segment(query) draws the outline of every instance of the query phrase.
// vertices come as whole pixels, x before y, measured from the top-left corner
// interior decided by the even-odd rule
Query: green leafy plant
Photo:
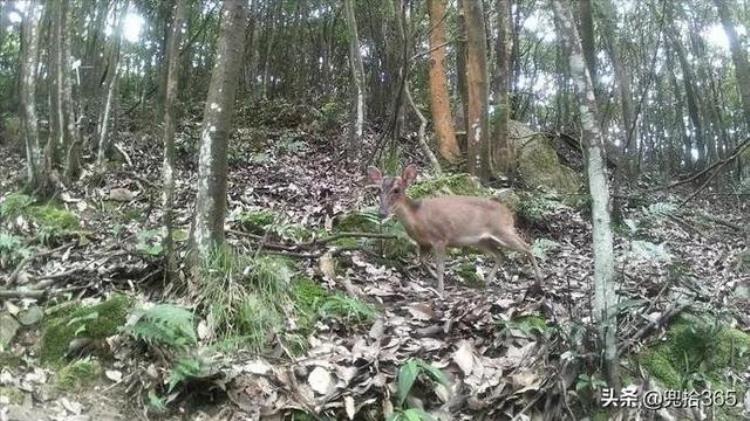
[[[4,232],[0,232],[0,268],[5,269],[9,268],[18,263],[23,259],[31,255],[33,251],[31,248],[27,247],[21,237],[10,234]]]
[[[5,219],[10,219],[20,215],[29,207],[34,203],[34,199],[30,196],[20,193],[11,193],[5,197],[0,206],[0,215]]]
[[[407,398],[411,392],[419,376],[424,375],[430,380],[441,384],[445,386],[449,385],[448,379],[441,370],[420,359],[410,359],[405,364],[400,367],[397,382],[397,406],[403,408]]]
[[[170,304],[159,304],[147,309],[142,309],[135,312],[137,319],[134,324],[126,327],[125,331],[137,339],[151,344],[168,346],[177,349],[183,349],[197,343],[197,338],[194,324],[194,313],[185,308]]]

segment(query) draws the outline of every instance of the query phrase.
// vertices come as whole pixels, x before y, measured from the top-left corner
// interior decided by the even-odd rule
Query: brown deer
[[[406,196],[406,189],[415,181],[417,174],[417,167],[411,163],[403,169],[401,176],[391,177],[384,177],[379,169],[372,166],[368,168],[368,175],[371,181],[380,187],[380,201],[379,214],[384,218],[393,214],[401,223],[410,237],[417,243],[420,251],[420,257],[431,249],[435,257],[438,292],[442,297],[444,289],[444,264],[447,247],[474,247],[493,257],[494,264],[487,277],[487,283],[492,283],[503,258],[502,248],[522,252],[531,262],[537,282],[541,281],[540,270],[528,244],[516,233],[513,214],[505,205],[489,199],[465,196],[449,196],[417,200],[413,200]]]

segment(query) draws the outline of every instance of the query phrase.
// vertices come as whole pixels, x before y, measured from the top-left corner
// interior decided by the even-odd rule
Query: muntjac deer
[[[420,250],[420,256],[431,250],[435,256],[438,293],[442,296],[444,289],[443,275],[446,251],[447,247],[474,247],[493,257],[495,262],[486,279],[487,283],[493,283],[495,275],[502,262],[504,248],[521,252],[531,260],[537,282],[541,281],[539,267],[528,245],[515,231],[513,214],[505,205],[488,199],[464,196],[448,196],[414,201],[405,195],[406,189],[417,177],[417,167],[412,164],[403,169],[401,176],[391,177],[384,177],[379,169],[372,166],[368,168],[368,175],[371,181],[380,187],[380,203],[379,212],[382,218],[394,214],[404,227],[409,236],[416,242]]]

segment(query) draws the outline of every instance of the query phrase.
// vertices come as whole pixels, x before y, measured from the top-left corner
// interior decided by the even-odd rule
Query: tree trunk
[[[511,113],[509,95],[511,75],[511,54],[512,48],[511,17],[512,9],[510,0],[497,0],[497,23],[498,33],[496,46],[497,68],[497,77],[495,81],[495,99],[498,115],[495,135],[494,161],[498,170],[507,174],[513,172],[515,159],[512,144],[508,138],[508,123]]]
[[[695,90],[695,85],[693,81],[693,73],[684,48],[674,28],[671,24],[666,24],[666,33],[677,55],[683,75],[683,80],[688,112],[694,131],[695,147],[699,153],[696,162],[697,167],[702,167],[706,154],[703,127],[700,115],[700,109],[698,95]]]
[[[179,52],[182,30],[185,20],[187,5],[185,0],[177,0],[173,14],[172,22],[166,49],[166,82],[164,100],[164,128],[163,135],[164,153],[162,170],[163,188],[163,222],[166,229],[166,234],[163,241],[163,246],[165,254],[165,266],[167,277],[171,276],[175,268],[175,262],[173,250],[173,208],[175,184],[175,146],[176,114],[175,105],[179,80],[179,71],[180,65]]]
[[[486,58],[486,50],[485,27],[482,0],[463,0],[466,28],[466,81],[468,93],[467,166],[470,173],[477,176],[483,181],[487,181],[491,174],[491,157],[489,144],[488,121],[488,72]]]
[[[578,0],[580,22],[579,27],[583,52],[586,63],[594,87],[596,90],[597,80],[596,47],[595,43],[592,0]]]
[[[429,37],[431,53],[429,73],[429,80],[431,108],[437,141],[438,151],[441,157],[451,163],[456,163],[460,158],[460,153],[454,129],[445,69],[445,46],[446,42],[445,27],[445,7],[444,0],[427,0],[431,30]]]
[[[115,90],[117,84],[120,59],[120,51],[123,34],[124,19],[131,1],[127,0],[123,5],[117,18],[117,23],[114,35],[114,42],[109,60],[108,71],[106,78],[106,96],[100,120],[98,135],[98,142],[96,166],[99,170],[103,169],[104,162],[109,153],[110,145],[108,129],[110,116],[114,102]]]
[[[80,174],[81,167],[80,160],[82,140],[76,118],[76,106],[73,99],[72,50],[72,32],[70,28],[72,20],[72,2],[66,1],[61,15],[62,23],[62,52],[61,56],[62,70],[62,102],[65,115],[65,161],[65,180],[72,181],[77,179]]]
[[[231,122],[244,48],[246,0],[226,0],[221,11],[222,18],[217,48],[216,62],[213,69],[204,110],[203,126],[200,142],[198,169],[198,183],[193,225],[191,230],[192,260],[195,268],[206,259],[214,248],[222,245],[224,240],[224,222],[226,203],[227,173],[227,148],[231,126]]]
[[[748,61],[747,53],[740,43],[726,0],[713,0],[717,8],[722,25],[729,41],[730,48],[733,61],[735,67],[736,83],[739,90],[743,108],[743,113],[746,126],[746,130],[750,131],[750,65]]]
[[[608,176],[606,170],[606,157],[605,142],[598,123],[599,119],[593,84],[584,61],[581,41],[574,23],[571,12],[562,5],[561,0],[553,0],[554,11],[560,22],[560,35],[571,53],[569,59],[571,75],[575,83],[582,123],[582,140],[586,148],[587,172],[592,204],[595,300],[594,305],[594,315],[599,324],[599,336],[604,349],[604,359],[609,383],[617,388],[617,365],[616,332],[617,299],[614,282],[614,267],[613,236],[611,228],[611,212]]]
[[[457,4],[457,33],[459,34],[457,44],[456,61],[457,87],[461,100],[461,107],[458,119],[461,129],[464,133],[463,142],[459,141],[459,147],[465,154],[467,150],[467,137],[469,129],[468,120],[468,106],[469,102],[468,95],[468,90],[466,76],[466,53],[467,49],[465,36],[466,30],[466,22],[464,8],[461,0]]]
[[[37,191],[46,184],[46,176],[43,171],[38,133],[38,124],[35,95],[36,91],[36,78],[39,56],[38,46],[39,41],[41,10],[36,1],[30,1],[25,10],[22,25],[21,60],[20,73],[21,77],[20,84],[21,117],[27,161],[27,182],[30,190]]]
[[[355,151],[359,149],[359,145],[362,139],[365,116],[365,77],[361,53],[356,19],[354,11],[353,0],[344,0],[344,9],[348,33],[349,53],[349,57],[352,80],[354,89],[353,100],[355,107],[352,135],[350,139],[349,151]]]

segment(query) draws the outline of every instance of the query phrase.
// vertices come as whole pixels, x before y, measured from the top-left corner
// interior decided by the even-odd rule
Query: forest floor
[[[512,255],[494,285],[483,285],[482,274],[491,263],[479,254],[456,252],[448,259],[445,296],[436,296],[432,277],[416,265],[413,251],[392,253],[404,244],[388,240],[329,237],[343,232],[368,230],[369,222],[337,228],[376,203],[358,164],[346,164],[323,131],[309,124],[287,124],[276,117],[264,125],[239,129],[230,149],[227,239],[234,256],[220,279],[226,293],[244,282],[253,287],[261,260],[275,282],[287,283],[278,315],[250,305],[245,316],[270,330],[251,340],[246,329],[233,340],[220,339],[219,312],[206,311],[212,304],[198,294],[181,262],[178,278],[165,284],[159,246],[161,145],[155,135],[121,133],[119,158],[101,180],[87,172],[79,183],[56,198],[54,206],[24,203],[11,210],[9,199],[18,201],[24,170],[20,151],[0,147],[0,209],[4,209],[0,247],[4,335],[11,331],[0,362],[0,420],[173,418],[208,419],[247,419],[296,415],[295,419],[345,418],[378,419],[385,415],[418,420],[422,410],[439,419],[558,419],[600,414],[601,373],[591,312],[593,264],[590,221],[584,208],[554,194],[529,193],[519,209],[520,226],[533,243],[545,278],[541,289],[534,288],[529,264]],[[616,226],[617,281],[620,297],[618,338],[623,386],[644,390],[657,387],[696,389],[710,384],[740,393],[734,408],[704,408],[702,412],[739,420],[750,408],[750,342],[750,259],[744,226],[750,218],[750,204],[739,195],[701,195],[686,206],[678,207],[685,194],[660,192],[627,201],[622,224]],[[184,256],[195,194],[197,121],[190,121],[180,130],[176,204],[179,252]],[[199,310],[187,336],[193,349],[156,343],[147,334],[134,328],[153,304],[164,301]],[[48,356],[55,316],[77,328],[72,337],[92,339],[63,344],[63,356]],[[95,321],[118,311],[106,306],[116,292],[129,297],[119,327],[97,338]],[[676,347],[684,325],[691,325],[690,364],[681,368],[675,360],[689,360],[685,349]],[[711,355],[724,352],[724,337],[731,337],[730,362],[714,363]],[[69,312],[59,309],[71,301],[100,307]],[[68,216],[50,211],[49,207],[72,214],[71,224],[59,223]],[[685,409],[663,409],[680,419]],[[259,121],[240,112],[236,121]],[[418,148],[405,140],[404,155]],[[264,215],[272,215],[272,224],[258,224]]]

